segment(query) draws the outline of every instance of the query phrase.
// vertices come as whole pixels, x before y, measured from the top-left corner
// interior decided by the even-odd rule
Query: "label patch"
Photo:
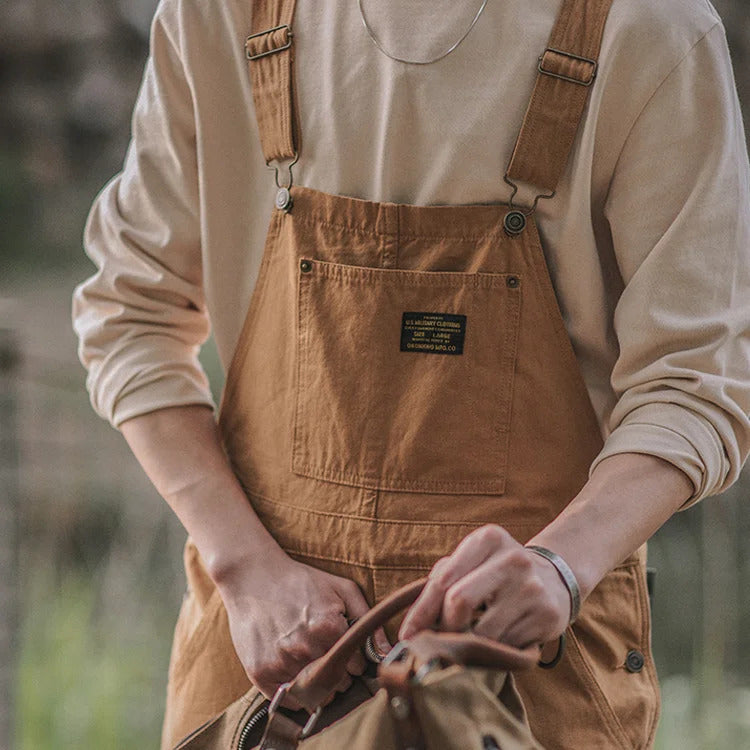
[[[466,327],[466,316],[458,314],[423,312],[403,312],[400,347],[400,351],[458,355],[462,354]]]

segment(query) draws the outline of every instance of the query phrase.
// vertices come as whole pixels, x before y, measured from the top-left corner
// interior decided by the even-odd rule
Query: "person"
[[[372,3],[160,0],[151,29],[150,47],[123,167],[95,197],[83,238],[98,271],[74,291],[73,316],[93,408],[122,432],[140,463],[189,533],[184,556],[189,589],[176,624],[162,744],[165,749],[253,686],[267,696],[333,643],[351,621],[400,584],[429,573],[428,584],[401,624],[377,636],[380,649],[425,627],[475,631],[514,645],[551,642],[567,631],[567,646],[557,667],[517,676],[534,735],[546,748],[651,746],[660,707],[645,582],[645,542],[672,514],[733,485],[750,450],[750,171],[724,26],[712,5],[705,0],[504,2]],[[209,334],[209,320],[227,376],[218,420],[197,352]],[[365,667],[358,654],[338,689]]]

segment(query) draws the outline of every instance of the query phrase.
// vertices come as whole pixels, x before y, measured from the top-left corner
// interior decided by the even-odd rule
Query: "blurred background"
[[[156,0],[3,0],[0,6],[0,750],[157,748],[171,635],[184,587],[180,556],[185,533],[140,470],[120,435],[95,416],[89,405],[69,320],[72,288],[94,270],[82,252],[81,235],[88,209],[98,190],[120,169],[129,137],[130,117],[148,49],[148,32]],[[659,750],[695,750],[750,747],[750,507],[750,471],[728,492],[675,517],[653,538],[649,563],[658,570],[654,611],[654,648],[663,688],[664,706],[658,741]],[[747,118],[750,111],[750,1],[714,0],[729,36],[740,98]],[[203,359],[217,397],[223,380],[212,345],[204,348]]]

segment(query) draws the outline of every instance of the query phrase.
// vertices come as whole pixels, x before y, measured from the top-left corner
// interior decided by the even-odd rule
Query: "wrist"
[[[544,559],[553,566],[560,580],[564,586],[567,592],[569,604],[569,614],[567,624],[572,624],[577,618],[580,611],[582,600],[581,592],[577,578],[575,574],[564,559],[557,553],[543,546],[531,544],[527,544],[525,548],[538,556]]]
[[[264,534],[254,537],[248,535],[242,543],[223,544],[203,557],[208,574],[223,594],[231,595],[244,589],[260,577],[272,580],[284,565],[291,560],[270,535]]]

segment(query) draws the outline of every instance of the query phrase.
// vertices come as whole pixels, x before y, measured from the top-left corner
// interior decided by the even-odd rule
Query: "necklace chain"
[[[461,42],[465,39],[476,23],[479,17],[487,4],[488,0],[484,0],[468,28],[460,38],[444,52],[434,58],[427,60],[410,60],[393,55],[386,51],[375,35],[366,18],[363,8],[363,0],[358,0],[359,12],[366,30],[371,39],[380,51],[388,57],[396,61],[406,63],[423,65],[435,62],[446,56],[458,47]]]

